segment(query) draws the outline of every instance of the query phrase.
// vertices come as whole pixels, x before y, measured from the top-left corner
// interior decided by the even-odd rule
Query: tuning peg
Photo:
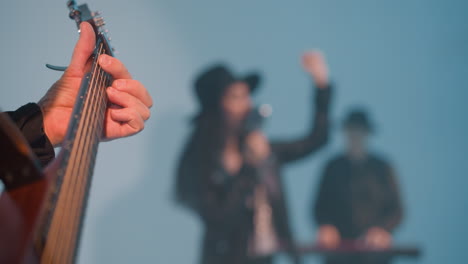
[[[93,19],[97,27],[101,27],[105,25],[105,21],[104,21],[103,17],[96,17]]]
[[[90,14],[94,17],[102,15],[101,14],[101,12],[99,11],[94,11],[96,12],[93,12]]]

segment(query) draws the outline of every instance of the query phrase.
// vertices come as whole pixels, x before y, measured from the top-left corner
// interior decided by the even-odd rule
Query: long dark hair
[[[198,196],[203,186],[209,181],[208,177],[210,177],[219,164],[226,141],[228,133],[228,129],[221,106],[211,111],[207,111],[199,113],[191,122],[193,128],[180,158],[177,170],[177,175],[175,187],[175,197],[177,202],[182,205],[191,208],[197,207]]]

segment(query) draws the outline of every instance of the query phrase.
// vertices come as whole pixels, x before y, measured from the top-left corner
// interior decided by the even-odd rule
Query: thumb
[[[94,30],[91,25],[87,22],[82,22],[80,25],[80,34],[79,39],[76,44],[73,53],[71,61],[64,75],[67,75],[71,77],[82,77],[84,73],[86,64],[89,58],[93,52],[95,45],[95,35]]]

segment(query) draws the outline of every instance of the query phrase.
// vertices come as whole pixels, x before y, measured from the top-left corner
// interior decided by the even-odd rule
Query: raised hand
[[[328,75],[329,73],[327,64],[323,55],[320,51],[314,50],[304,53],[302,57],[302,64],[305,71],[311,75],[316,84],[316,86],[322,89],[328,87],[329,81]]]

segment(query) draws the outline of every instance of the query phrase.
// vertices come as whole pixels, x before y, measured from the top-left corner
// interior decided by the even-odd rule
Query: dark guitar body
[[[33,240],[34,236],[34,229],[37,223],[32,219],[38,219],[41,208],[41,202],[46,185],[44,181],[38,181],[38,182],[3,193],[0,198],[0,263],[25,263],[30,264],[39,263],[39,254],[35,249]],[[29,198],[33,201],[26,202]]]
[[[30,149],[27,143],[16,126],[11,121],[6,114],[0,113],[0,177],[3,181],[5,188],[0,197],[0,263],[9,263],[7,264],[24,263],[30,264],[39,263],[39,255],[36,249],[35,235],[45,200],[48,192],[49,184],[48,178],[43,174]]]

